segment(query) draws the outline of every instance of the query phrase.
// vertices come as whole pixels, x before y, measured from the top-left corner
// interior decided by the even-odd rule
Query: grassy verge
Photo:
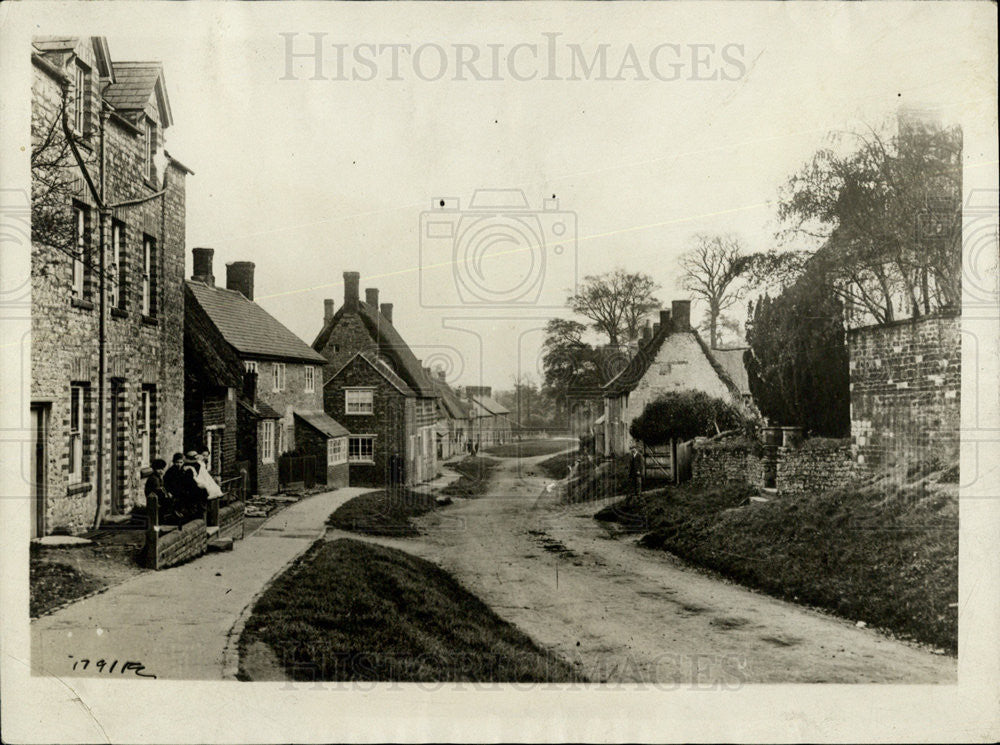
[[[580,681],[580,677],[567,663],[537,647],[526,635],[499,617],[437,566],[400,551],[352,540],[319,541],[271,585],[257,602],[240,640],[241,655],[258,640],[270,646],[289,678],[306,681],[513,682]]]
[[[552,454],[571,448],[576,448],[577,444],[574,440],[564,439],[540,439],[534,440],[516,441],[499,446],[483,450],[483,452],[500,457],[517,457],[521,458]]]
[[[372,491],[362,494],[347,501],[331,514],[326,523],[331,527],[363,534],[402,537],[417,536],[418,532],[411,522],[411,518],[424,514],[436,507],[435,497],[429,495],[402,488]]]
[[[101,579],[67,564],[46,562],[32,562],[29,569],[30,593],[30,617],[37,617],[50,611],[64,603],[79,598],[103,587],[108,584]]]
[[[570,466],[574,460],[578,457],[578,453],[574,451],[570,453],[562,453],[549,458],[538,463],[537,466],[547,477],[554,479],[562,479],[566,477]]]
[[[648,547],[665,549],[694,563],[713,569],[739,582],[783,598],[825,608],[851,620],[859,620],[953,652],[957,650],[957,597],[958,519],[957,490],[954,484],[926,484],[901,487],[869,486],[847,487],[816,495],[788,496],[765,503],[749,502],[746,488],[731,486],[707,489],[669,488],[643,494],[639,500],[626,499],[600,511],[595,518],[617,521],[629,530],[648,533],[641,541]]]
[[[471,498],[482,496],[487,491],[491,473],[499,464],[499,460],[481,456],[468,456],[453,464],[446,464],[446,467],[459,472],[460,478],[443,488],[440,493],[444,495]]]

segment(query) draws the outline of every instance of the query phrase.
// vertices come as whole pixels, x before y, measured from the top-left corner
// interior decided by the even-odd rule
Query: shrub
[[[734,405],[700,391],[682,391],[664,394],[648,404],[640,415],[631,423],[630,432],[632,437],[649,445],[658,445],[666,443],[673,439],[688,440],[698,436],[712,436],[723,430],[741,428],[744,424],[744,417]]]

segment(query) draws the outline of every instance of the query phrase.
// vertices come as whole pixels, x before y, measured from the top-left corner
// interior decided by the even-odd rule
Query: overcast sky
[[[658,296],[665,302],[684,296],[675,282],[677,259],[695,232],[737,232],[751,251],[775,246],[775,198],[782,182],[814,153],[830,130],[854,130],[883,121],[901,105],[943,106],[946,120],[959,120],[975,90],[961,85],[977,52],[956,45],[962,18],[928,2],[886,16],[877,6],[841,6],[819,20],[819,3],[794,8],[760,3],[729,13],[729,6],[680,5],[604,6],[582,5],[569,20],[563,6],[451,6],[446,18],[415,5],[377,11],[378,23],[361,22],[360,7],[330,6],[309,18],[254,26],[249,5],[213,19],[180,16],[155,38],[108,32],[113,59],[162,59],[175,121],[166,134],[168,151],[196,172],[188,179],[187,246],[214,246],[217,282],[224,283],[226,261],[255,261],[257,301],[310,344],[321,326],[324,297],[343,301],[342,272],[360,271],[364,287],[379,287],[382,302],[394,302],[396,326],[425,363],[446,363],[454,381],[508,388],[516,372],[539,378],[540,330],[578,278],[618,267],[650,273],[663,287]],[[486,241],[482,280],[452,272],[455,239],[444,236],[421,242],[421,214],[438,197],[457,198],[464,211],[475,189],[520,188],[539,215],[526,220],[550,240],[541,253]],[[590,58],[607,43],[608,75],[626,80],[545,80],[549,40],[554,40],[558,77],[570,77],[574,43]],[[529,276],[541,292],[535,304],[487,309],[475,301],[487,290],[507,289]],[[371,64],[352,62],[361,43],[427,45],[418,62],[402,51],[395,76],[388,49]],[[323,76],[337,79],[313,80],[313,60],[296,60],[286,81],[286,40],[279,32],[290,32],[296,52],[313,51],[311,32],[323,33]],[[455,44],[468,44],[480,54],[478,72],[488,80],[457,80]],[[559,210],[576,215],[575,249],[571,216],[542,211],[544,198],[557,196]],[[517,52],[513,70],[506,65],[514,44],[537,45]],[[337,68],[337,44],[346,45],[344,74]],[[461,212],[450,212],[431,221],[456,224]],[[555,223],[569,227],[555,251]],[[444,50],[446,73],[434,81],[440,62],[438,49]],[[650,55],[665,42],[680,46],[661,49],[653,71]],[[489,68],[494,53],[499,54],[499,74]]]

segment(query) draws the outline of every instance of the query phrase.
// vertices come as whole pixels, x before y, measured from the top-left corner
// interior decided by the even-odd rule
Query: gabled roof
[[[282,415],[262,400],[258,400],[253,406],[242,398],[238,398],[238,405],[242,407],[252,415],[259,419],[281,419]]]
[[[613,398],[634,390],[656,358],[665,340],[673,334],[689,334],[693,336],[715,372],[727,388],[737,396],[742,396],[742,392],[719,361],[714,356],[712,352],[696,330],[674,331],[668,326],[661,326],[646,344],[640,346],[637,353],[625,368],[614,377],[604,386],[605,396]]]
[[[440,397],[440,405],[444,413],[451,419],[469,419],[469,413],[468,404],[467,406],[445,381],[432,379],[432,384]]]
[[[359,300],[357,314],[373,339],[378,343],[379,353],[390,359],[396,372],[416,394],[422,397],[434,397],[438,395],[429,377],[424,371],[419,361],[393,325],[380,311]],[[347,310],[343,305],[323,327],[312,344],[313,349],[318,351],[325,348],[333,331]]]
[[[194,298],[224,338],[241,357],[260,359],[289,360],[298,362],[325,363],[326,359],[315,351],[258,305],[236,291],[207,285],[199,281],[187,280],[186,284]]]
[[[301,419],[327,438],[343,437],[350,435],[349,431],[324,412],[316,410],[302,410],[294,409],[294,416]]]
[[[510,410],[505,407],[491,398],[486,396],[472,396],[473,401],[480,405],[491,415],[498,415],[509,414]]]
[[[162,65],[158,62],[149,61],[145,62],[115,62],[114,67],[115,81],[105,86],[102,97],[118,111],[130,111],[143,110],[154,96],[160,115],[160,124],[164,129],[172,125],[172,114],[166,92],[166,86]]]
[[[714,357],[725,370],[742,394],[746,395],[751,393],[749,386],[748,377],[743,357],[745,348],[737,349],[712,349],[711,352]]]
[[[372,353],[364,351],[356,352],[335,374],[325,381],[324,385],[328,385],[338,377],[343,370],[353,363],[356,359],[360,358],[369,365],[405,396],[415,396],[417,395],[406,383],[403,379],[399,376],[382,360]]]
[[[226,343],[222,334],[195,299],[190,287],[185,287],[184,300],[184,334],[185,368],[188,373],[211,385],[241,389],[243,382],[243,365],[234,349]]]

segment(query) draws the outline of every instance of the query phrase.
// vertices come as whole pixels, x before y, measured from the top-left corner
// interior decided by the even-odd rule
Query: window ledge
[[[347,462],[350,465],[375,465],[375,460],[351,460]]]
[[[86,310],[93,310],[94,306],[93,302],[86,300],[73,297],[71,300],[72,307],[78,308]]]
[[[158,321],[157,317],[143,315],[142,320],[143,324],[150,326],[158,326]]]
[[[124,310],[120,308],[116,307],[112,307],[110,311],[112,317],[122,319],[128,318],[128,313]]]
[[[67,496],[71,496],[88,492],[92,489],[92,484],[88,482],[81,482],[83,483],[70,484],[67,488]]]

